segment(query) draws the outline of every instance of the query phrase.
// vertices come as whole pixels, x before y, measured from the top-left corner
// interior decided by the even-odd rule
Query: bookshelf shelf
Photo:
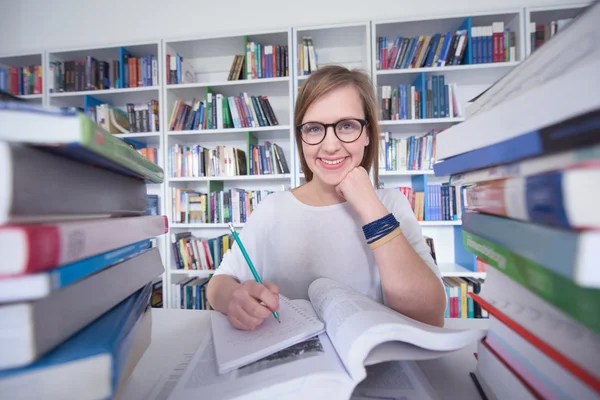
[[[28,95],[18,95],[19,98],[27,100],[38,100],[43,99],[43,95],[41,94],[32,94]]]
[[[280,131],[285,132],[289,134],[290,126],[288,125],[277,125],[273,126],[269,126],[246,128],[211,129],[198,130],[176,131],[168,131],[167,136],[199,136],[203,135],[226,134],[231,134],[251,132],[275,132]]]
[[[394,171],[380,170],[379,172],[379,176],[401,176],[422,175],[432,175],[434,174],[433,170],[408,170]]]
[[[45,52],[38,53],[0,54],[0,88],[34,104],[44,104],[43,100],[44,86],[46,83],[44,69]],[[26,85],[29,87],[24,87],[23,82],[19,82],[19,76],[24,76],[27,72],[31,73],[33,85]]]
[[[384,126],[385,127],[389,126],[406,125],[430,125],[449,124],[453,124],[465,121],[463,117],[456,117],[454,118],[442,118],[420,119],[394,120],[380,120],[379,122],[380,126]]]
[[[197,182],[220,181],[261,181],[284,180],[288,180],[291,178],[291,174],[279,174],[277,175],[253,175],[231,176],[221,176],[199,177],[181,177],[169,178],[169,182]]]
[[[462,221],[458,220],[459,221],[419,221],[420,226],[460,226],[462,225]]]
[[[100,90],[74,91],[70,92],[58,92],[50,93],[49,97],[54,98],[70,97],[85,96],[87,95],[92,96],[110,96],[118,94],[144,92],[159,91],[159,86],[147,86],[145,87],[121,88],[106,89]]]
[[[448,73],[458,71],[467,71],[468,74],[478,70],[495,69],[501,69],[512,68],[518,65],[520,61],[513,61],[511,62],[488,63],[482,64],[476,64],[456,65],[440,67],[411,68],[397,69],[377,70],[375,74],[379,76],[390,75],[402,75],[407,74],[430,73]]]
[[[169,273],[175,275],[184,275],[197,277],[204,278],[210,277],[216,271],[212,270],[200,270],[180,269],[168,269]]]
[[[282,84],[289,83],[290,77],[276,77],[274,78],[268,78],[250,79],[226,81],[205,82],[201,82],[184,84],[170,84],[165,86],[169,90],[181,89],[200,88],[217,88],[229,86],[264,85]]]
[[[175,229],[227,229],[229,228],[228,224],[224,223],[178,223],[174,224],[170,224],[170,228]],[[244,224],[235,223],[237,224],[233,224],[235,228],[243,228]]]
[[[477,272],[469,270],[465,268],[460,265],[452,263],[446,263],[442,262],[437,264],[443,277],[462,277],[481,278],[485,278],[486,274],[485,272]]]

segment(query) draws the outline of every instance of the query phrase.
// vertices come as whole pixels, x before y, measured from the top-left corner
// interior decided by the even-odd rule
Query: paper
[[[312,314],[285,297],[280,295],[280,308],[279,312],[281,324],[273,318],[268,318],[257,328],[253,331],[240,330],[232,326],[225,315],[213,312],[211,320],[212,330],[215,341],[215,350],[219,372],[224,373],[257,360],[324,331],[324,324]]]
[[[359,293],[345,285],[327,278],[321,278],[314,281],[309,288],[309,297],[320,318],[326,322],[327,332],[340,358],[353,379],[358,382],[364,378],[364,364],[372,350],[383,343],[392,342],[404,342],[413,346],[399,346],[395,351],[394,358],[421,360],[434,358],[437,351],[439,358],[451,351],[457,350],[477,341],[485,335],[485,330],[463,331],[436,327],[413,320]],[[382,361],[387,358],[379,354],[375,358]]]
[[[323,377],[318,387],[330,390],[338,390],[342,387],[350,388],[352,384],[326,335],[315,337],[243,367],[224,374],[218,374],[214,351],[212,334],[203,340],[186,371],[179,381],[169,400],[181,400],[193,398],[213,398],[226,399],[240,396],[260,398],[288,399],[292,397],[311,398],[313,387],[309,383],[312,377]]]
[[[350,400],[365,400],[369,399],[386,400],[433,400],[438,399],[437,395],[418,367],[414,362],[401,361],[394,361],[371,366],[367,368],[367,378],[360,383],[355,389]]]

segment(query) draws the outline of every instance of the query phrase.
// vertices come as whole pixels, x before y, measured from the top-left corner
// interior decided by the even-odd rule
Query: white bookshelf
[[[441,131],[465,120],[467,102],[485,90],[523,60],[525,52],[523,27],[524,9],[512,9],[492,12],[460,15],[433,16],[417,19],[391,19],[372,22],[371,27],[371,66],[373,83],[381,106],[381,87],[385,85],[396,89],[402,84],[409,86],[420,80],[428,81],[432,76],[443,76],[446,84],[451,83],[456,84],[456,98],[460,106],[461,113],[443,118],[380,120],[380,132],[387,132],[390,139],[406,139],[412,136],[420,137],[433,130]],[[390,69],[378,68],[378,37],[387,36],[388,48],[393,48],[398,34],[402,38],[409,38],[452,32],[468,27],[490,26],[495,22],[501,22],[514,33],[516,42],[515,59],[503,62],[469,64],[471,59],[465,51],[462,64],[453,65]],[[461,243],[461,220],[457,221],[419,221],[424,235],[433,238],[438,263],[443,276],[480,276],[457,264],[457,260],[464,256]],[[447,183],[448,177],[436,177],[431,170],[412,171],[408,170],[390,171],[380,165],[379,176],[380,185],[386,188],[406,186],[422,190],[423,185]]]
[[[267,96],[278,121],[278,125],[246,128],[203,129],[187,130],[170,130],[168,124],[165,137],[164,157],[168,160],[170,149],[175,145],[198,145],[210,149],[223,145],[244,150],[249,161],[249,144],[263,144],[268,141],[281,147],[290,170],[289,174],[267,175],[218,176],[179,177],[171,176],[170,165],[165,170],[166,177],[165,193],[169,210],[173,209],[172,189],[179,188],[205,193],[218,189],[226,191],[232,189],[281,191],[290,188],[293,182],[293,131],[291,125],[293,109],[291,95],[293,91],[292,70],[292,44],[291,29],[263,32],[243,32],[221,37],[192,37],[163,40],[163,52],[165,59],[168,53],[172,58],[179,54],[192,71],[187,82],[165,84],[163,90],[163,101],[166,106],[163,111],[163,119],[169,124],[173,108],[178,100],[190,105],[194,98],[205,102],[209,92],[229,97],[246,93],[250,96]],[[288,46],[288,76],[235,80],[227,80],[235,56],[246,54],[246,42],[254,41],[266,45]],[[164,287],[168,293],[166,307],[172,306],[170,293],[173,285],[188,277],[208,277],[213,271],[201,271],[177,269],[170,236],[165,268],[168,272]],[[194,237],[207,239],[229,233],[228,225],[224,223],[172,223],[169,235],[190,231]],[[244,224],[233,224],[238,229],[243,229]],[[173,214],[170,210],[168,217],[173,221]]]
[[[45,57],[45,52],[35,52],[37,53],[0,54],[0,68],[5,69],[6,81],[7,86],[5,90],[12,93],[9,86],[11,81],[9,68],[14,67],[21,67],[42,66],[42,76],[38,78],[41,84],[39,87],[39,93],[35,93],[32,91],[28,94],[23,94],[13,93],[22,99],[33,104],[44,105],[44,92],[45,76],[43,68]],[[0,88],[4,84],[0,81]],[[32,75],[36,72],[32,71]]]
[[[165,169],[165,161],[163,157],[164,123],[162,116],[161,90],[164,76],[162,62],[160,41],[144,42],[117,43],[104,46],[85,48],[64,48],[48,50],[45,54],[44,80],[46,105],[53,107],[76,107],[86,111],[85,106],[107,103],[114,107],[127,112],[127,104],[147,104],[152,100],[157,100],[159,108],[159,131],[113,134],[117,137],[134,144],[138,148],[148,147],[157,149],[158,165]],[[158,84],[151,86],[121,87],[111,87],[104,89],[93,90],[61,91],[51,71],[51,63],[81,60],[85,60],[88,56],[94,57],[97,61],[106,61],[112,69],[112,60],[120,60],[121,48],[134,57],[143,57],[149,54],[156,55]],[[164,195],[164,184],[156,184],[148,183],[147,188],[147,195],[157,195],[159,200],[159,212],[164,216],[167,212],[167,207]],[[163,263],[166,263],[166,246],[168,238],[164,235],[158,237],[156,243],[159,249]],[[167,298],[163,287],[163,303]],[[163,274],[163,284],[167,274]]]
[[[535,32],[535,24],[541,24],[545,25],[557,20],[575,18],[579,15],[588,4],[586,3],[573,3],[571,4],[560,4],[547,6],[531,7],[525,8],[525,23],[524,27],[525,37],[525,51],[527,55],[531,54],[532,48],[531,38],[530,35]],[[533,22],[534,26],[530,26]]]
[[[358,23],[311,26],[298,26],[293,29],[294,73],[294,94],[293,99],[295,104],[298,91],[310,74],[303,74],[299,58],[300,52],[299,47],[303,42],[304,37],[311,38],[315,54],[317,68],[329,65],[341,65],[350,69],[360,69],[370,74],[371,69],[370,56],[370,22],[356,22]],[[297,147],[294,141],[296,163],[294,168],[295,174],[295,186],[305,183],[304,174],[300,173],[301,166],[298,157]]]

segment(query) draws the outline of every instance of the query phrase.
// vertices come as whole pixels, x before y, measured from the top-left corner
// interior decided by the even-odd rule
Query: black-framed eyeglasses
[[[361,135],[368,122],[367,120],[355,118],[346,118],[330,124],[326,124],[319,122],[307,122],[297,126],[296,128],[301,137],[302,141],[310,145],[316,145],[322,142],[325,138],[328,127],[332,127],[336,136],[341,142],[348,143],[356,141]]]

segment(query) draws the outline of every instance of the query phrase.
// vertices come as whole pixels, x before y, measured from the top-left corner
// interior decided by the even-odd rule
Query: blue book
[[[151,325],[140,327],[145,312],[149,307],[152,285],[147,284],[50,352],[38,361],[25,367],[0,371],[0,392],[3,398],[11,399],[24,398],[38,398],[42,392],[45,399],[71,398],[102,399],[112,398],[118,386],[119,380],[130,355],[132,347],[141,331]]]
[[[55,269],[40,273],[6,278],[0,280],[0,302],[30,301],[44,298],[54,291],[79,281],[88,277],[115,264],[135,256],[139,254],[150,247],[150,240],[144,240],[85,259],[68,264]]]
[[[451,157],[434,164],[434,174],[439,175],[451,175],[469,171],[517,161],[532,157],[556,153],[600,143],[600,136],[597,132],[600,128],[600,108],[592,111],[582,114],[553,125],[548,126],[484,147]]]

